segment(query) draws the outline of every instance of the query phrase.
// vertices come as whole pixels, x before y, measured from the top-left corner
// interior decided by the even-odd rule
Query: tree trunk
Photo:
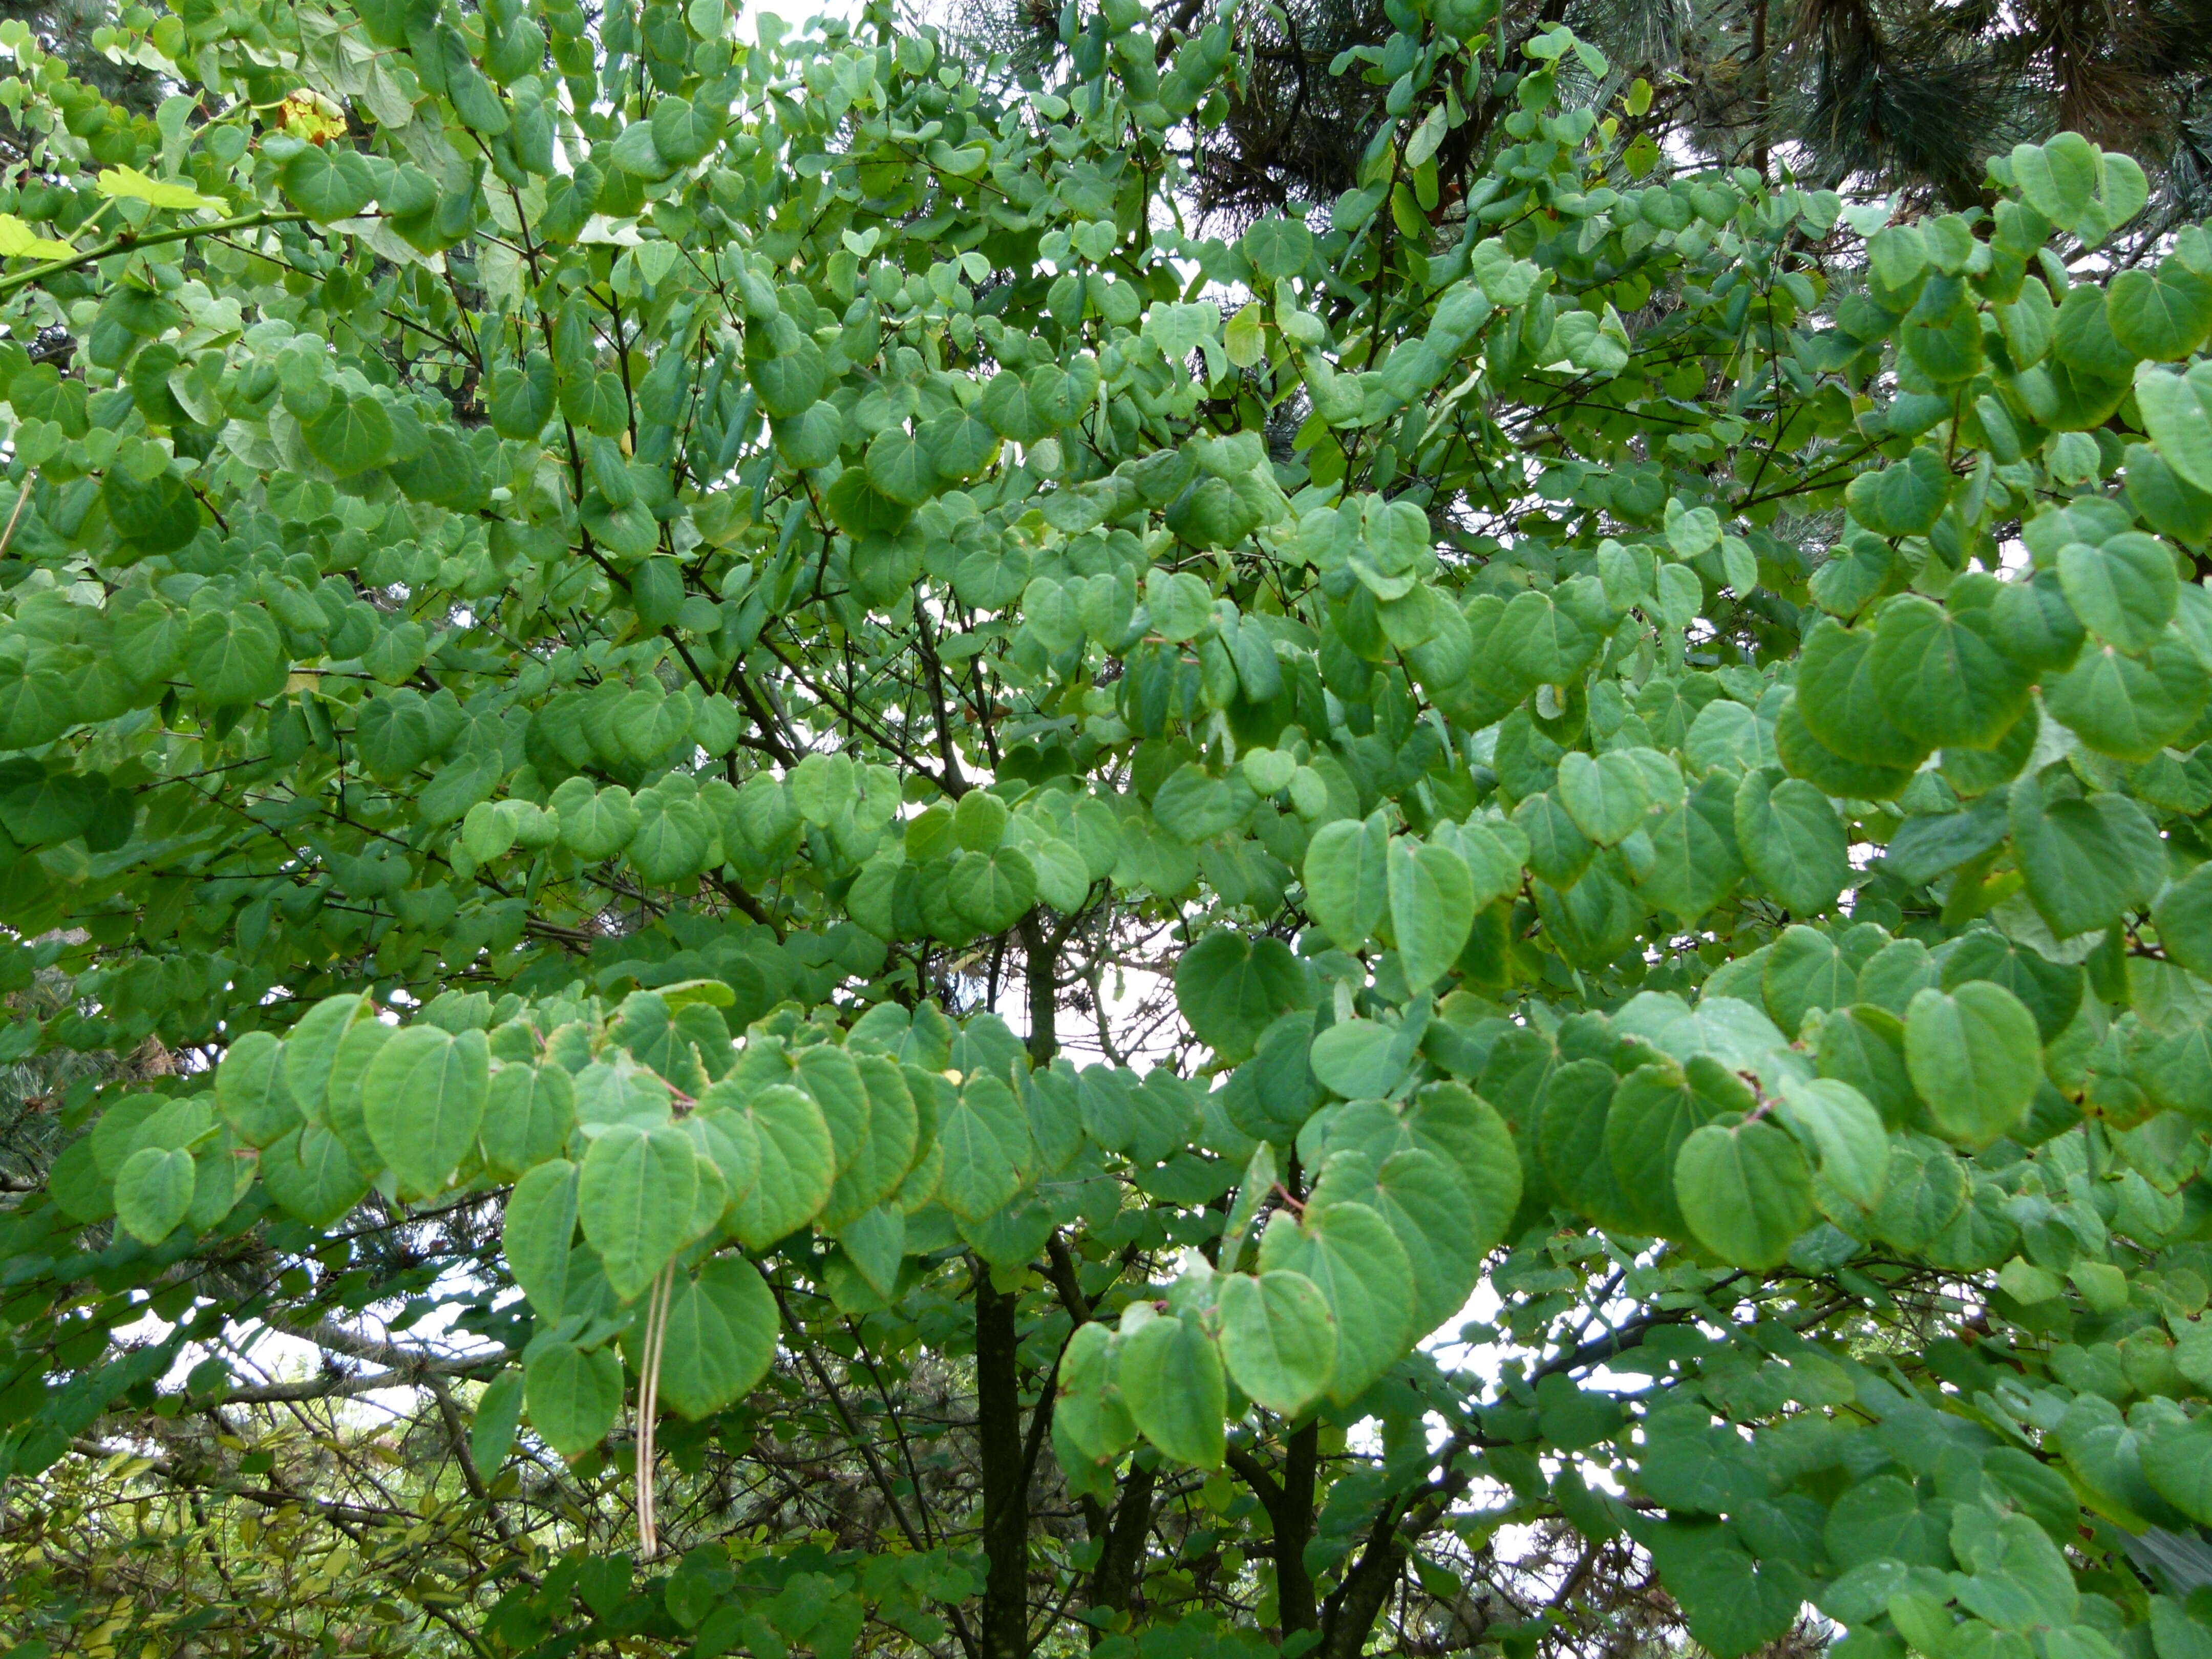
[[[1334,1595],[1322,1626],[1319,1659],[1360,1659],[1375,1622],[1398,1583],[1407,1559],[1408,1542],[1398,1527],[1396,1506],[1389,1504],[1379,1517],[1359,1558]]]
[[[1021,1425],[1017,1324],[1018,1295],[994,1288],[987,1266],[978,1261],[974,1267],[979,1448],[983,1501],[982,1540],[988,1567],[981,1617],[981,1659],[1027,1659],[1027,1516],[1024,1444]]]
[[[1770,162],[1767,127],[1770,106],[1768,42],[1769,0],[1753,0],[1751,30],[1751,54],[1753,67],[1753,166],[1763,179],[1768,176]]]
[[[1030,1025],[1027,1048],[1033,1065],[1047,1066],[1057,1053],[1054,951],[1038,912],[1032,910],[1018,925],[1024,957],[1025,985]]]
[[[1092,1608],[1128,1612],[1139,1583],[1145,1546],[1151,1525],[1152,1501],[1157,1479],[1157,1466],[1139,1459],[1133,1460],[1125,1482],[1103,1531],[1102,1548],[1093,1575],[1089,1601]],[[1094,1625],[1090,1636],[1094,1646],[1109,1632]]]
[[[1304,1560],[1304,1550],[1312,1535],[1318,1454],[1318,1424],[1310,1421],[1289,1438],[1282,1481],[1283,1493],[1279,1513],[1273,1516],[1279,1619],[1284,1633],[1318,1628],[1320,1621],[1314,1583]]]
[[[1228,1465],[1245,1480],[1267,1515],[1272,1536],[1271,1553],[1276,1566],[1278,1623],[1282,1635],[1320,1629],[1322,1620],[1314,1583],[1303,1557],[1313,1534],[1315,1492],[1318,1457],[1318,1425],[1310,1422],[1290,1436],[1279,1477],[1252,1454],[1231,1449]]]

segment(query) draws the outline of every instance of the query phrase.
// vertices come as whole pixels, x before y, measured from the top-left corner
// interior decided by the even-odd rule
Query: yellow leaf
[[[206,196],[185,185],[155,179],[132,167],[106,167],[97,178],[99,194],[107,198],[125,198],[144,201],[156,208],[179,210],[219,209],[225,205],[221,200]]]
[[[347,129],[343,114],[337,106],[309,88],[297,89],[278,105],[278,123],[283,131],[318,145],[331,138],[343,137]]]
[[[77,251],[69,243],[40,236],[25,222],[13,215],[0,214],[0,258],[30,257],[44,260],[64,258],[74,256]]]

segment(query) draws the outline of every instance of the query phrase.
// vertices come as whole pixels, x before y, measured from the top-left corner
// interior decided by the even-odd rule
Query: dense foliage
[[[1468,119],[1454,125],[1438,156],[1439,189],[1449,200],[1480,177],[1493,153],[1527,41],[1563,23],[1606,54],[1600,65],[1562,59],[1564,100],[1603,103],[1640,77],[1654,89],[1649,102],[1621,114],[1631,178],[1663,155],[1713,167],[1787,165],[1797,182],[1871,194],[1893,190],[1935,210],[1992,204],[1987,157],[2071,130],[2146,167],[2151,202],[2110,246],[2123,257],[2146,249],[2212,205],[2212,133],[2203,113],[2212,80],[2212,40],[2203,12],[2183,0],[2036,0],[2005,6],[1870,0],[1511,0],[1487,27],[1502,47],[1468,69],[1457,90]],[[1340,74],[1348,51],[1383,51],[1396,27],[1382,0],[1287,0],[1237,10],[1229,21],[1240,68],[1217,124],[1188,136],[1189,199],[1236,226],[1292,202],[1325,204],[1357,184],[1363,143],[1387,110],[1389,80]],[[949,9],[957,39],[1006,52],[1018,66],[1047,75],[1066,71],[1071,54],[1054,9],[1024,0],[964,0]]]
[[[31,1651],[931,1654],[1590,1651],[1837,1640],[1856,1659],[2202,1659],[2212,1644],[2197,1523],[2212,1523],[2212,241],[2193,228],[2118,270],[2103,250],[2146,205],[2142,170],[2070,133],[1989,163],[1989,209],[1913,221],[1748,169],[1676,173],[1626,136],[1650,89],[1578,107],[1607,61],[1562,26],[1498,46],[1485,0],[1391,1],[1389,43],[1354,57],[1384,112],[1337,201],[1218,239],[1183,220],[1189,143],[1228,118],[1242,63],[1228,18],[1067,6],[1066,77],[1024,87],[888,19],[741,40],[722,5],[192,0],[126,16],[97,44],[177,88],[145,116],[108,103],[11,23],[0,99],[34,148],[0,197],[9,485],[0,495],[0,981],[15,1001],[1,1265],[9,1631]],[[1479,96],[1505,99],[1463,191],[1438,174]]]

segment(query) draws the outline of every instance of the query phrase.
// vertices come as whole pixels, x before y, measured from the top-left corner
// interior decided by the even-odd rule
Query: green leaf
[[[2092,646],[2057,682],[2045,684],[2045,708],[2092,749],[2124,761],[2149,761],[2194,725],[2212,691],[2212,677],[2191,649],[2170,633],[2160,637],[2141,656],[2124,655],[2109,645]]]
[[[934,494],[939,477],[927,447],[920,435],[894,427],[876,434],[865,453],[867,479],[882,495],[904,507],[916,507]]]
[[[1270,282],[1302,274],[1310,258],[1314,244],[1310,230],[1296,220],[1271,216],[1255,222],[1244,233],[1243,249],[1258,276]]]
[[[265,1030],[242,1033],[227,1047],[216,1077],[216,1100],[223,1117],[245,1145],[265,1147],[301,1122],[299,1109],[286,1085],[283,1067],[283,1050],[277,1039]]]
[[[938,477],[944,481],[971,478],[984,471],[999,452],[999,438],[988,423],[969,409],[954,409],[931,418],[919,429]]]
[[[572,1247],[578,1218],[578,1169],[565,1158],[556,1158],[532,1168],[518,1181],[509,1196],[503,1224],[502,1245],[512,1276],[542,1319],[556,1322],[566,1308]]]
[[[2180,477],[2200,490],[2212,490],[2212,405],[2205,398],[2212,386],[2212,374],[2193,370],[2186,377],[2144,366],[2136,374],[2135,393],[2144,422],[2160,456]]]
[[[2160,892],[2152,911],[2160,944],[2166,956],[2201,978],[2212,979],[2212,864],[2202,864]]]
[[[1691,1554],[1661,1568],[1665,1582],[1681,1603],[1692,1636],[1717,1659],[1735,1659],[1784,1635],[1798,1619],[1809,1587],[1800,1571],[1789,1559],[1754,1560],[1740,1550],[1717,1544],[1702,1544]]]
[[[191,543],[203,525],[199,502],[187,482],[165,471],[143,481],[120,469],[112,469],[103,481],[102,497],[117,533],[137,552],[149,556],[173,553]]]
[[[234,707],[257,702],[280,693],[286,679],[287,660],[279,631],[266,611],[256,604],[193,609],[185,640],[185,671],[201,700],[214,707]]]
[[[1227,832],[1241,821],[1250,798],[1247,793],[1240,802],[1237,792],[1228,781],[1212,776],[1195,763],[1185,763],[1162,783],[1152,800],[1153,817],[1162,828],[1182,842],[1194,845]]]
[[[1953,1141],[1978,1149],[2017,1127],[2041,1075],[2039,1036],[2033,1017],[2012,993],[1988,981],[1965,982],[1951,993],[1925,988],[1913,997],[1905,1018],[1905,1050],[1912,1083],[1929,1107],[1938,1130]]]
[[[2067,600],[2090,632],[2120,651],[2133,653],[2147,650],[2173,616],[2179,601],[2179,582],[2172,551],[2155,538],[2130,531],[2109,538],[2098,546],[2075,541],[2060,549],[2058,573]]]
[[[333,1056],[323,1121],[337,1133],[356,1164],[365,1170],[378,1170],[387,1164],[370,1133],[362,1106],[363,1087],[368,1066],[397,1031],[378,1019],[362,1019],[351,1023],[342,1036]]]
[[[1530,684],[1564,685],[1589,660],[1600,641],[1550,593],[1531,589],[1515,595],[1498,626],[1497,637],[1504,642],[1510,667]]]
[[[1759,990],[1768,1010],[1785,1032],[1797,1034],[1809,1013],[1844,1006],[1856,1000],[1857,967],[1829,935],[1801,924],[1790,927],[1768,949],[1759,975]]]
[[[1307,910],[1334,940],[1346,950],[1361,950],[1384,915],[1388,902],[1388,830],[1378,816],[1364,821],[1338,820],[1316,831],[1310,844],[1304,866]]]
[[[499,1470],[511,1453],[524,1407],[524,1378],[521,1372],[512,1369],[502,1370],[485,1389],[477,1402],[470,1440],[471,1456],[479,1470],[487,1473]]]
[[[627,788],[612,783],[595,792],[584,792],[559,811],[560,839],[586,861],[595,862],[612,857],[626,847],[638,829],[641,818]]]
[[[1607,1126],[1619,1075],[1601,1060],[1584,1059],[1565,1063],[1553,1073],[1543,1089],[1535,1137],[1544,1168],[1561,1199],[1600,1224],[1626,1218],[1631,1213],[1616,1187],[1606,1147]]]
[[[1418,989],[1435,986],[1445,977],[1467,943],[1474,919],[1474,883],[1465,861],[1448,847],[1402,836],[1389,842],[1386,854],[1389,905],[1401,968],[1408,985]]]
[[[1790,1134],[1762,1120],[1727,1127],[1708,1123],[1686,1137],[1673,1172],[1676,1195],[1688,1227],[1700,1243],[1729,1264],[1758,1270],[1778,1266],[1813,1217],[1810,1176],[1804,1154]]]
[[[279,174],[284,193],[313,220],[325,224],[356,215],[374,194],[375,185],[367,166],[358,153],[342,145],[325,146],[311,143],[285,160]]]
[[[781,1321],[774,1297],[754,1265],[740,1256],[716,1256],[675,1280],[665,1313],[659,1379],[659,1395],[679,1414],[694,1421],[708,1418],[744,1398],[762,1381],[775,1357]]]
[[[1616,845],[1642,824],[1652,803],[1645,784],[1643,768],[1631,756],[1616,751],[1593,757],[1578,750],[1570,752],[1560,760],[1556,793],[1560,802],[1583,834],[1601,848]]]
[[[1403,1122],[1412,1145],[1438,1155],[1453,1170],[1474,1206],[1473,1229],[1461,1246],[1464,1256],[1477,1261],[1504,1237],[1521,1203],[1522,1179],[1521,1160],[1511,1132],[1496,1109],[1460,1084],[1447,1082],[1430,1084],[1419,1091]]]
[[[567,1341],[552,1341],[527,1353],[525,1362],[525,1398],[532,1425],[562,1456],[575,1459],[599,1444],[612,1427],[623,1398],[622,1366],[613,1353],[605,1348],[586,1352]]]
[[[689,1137],[673,1126],[647,1127],[616,1123],[592,1139],[581,1166],[578,1193],[578,1216],[586,1237],[601,1254],[609,1285],[619,1300],[628,1303],[643,1293],[688,1236],[698,1181],[697,1160]]]
[[[1723,697],[1708,703],[1692,721],[1682,741],[1683,758],[1693,772],[1702,773],[1723,769],[1735,774],[1764,764],[1772,758],[1770,750],[1771,739],[1754,710],[1741,702]]]
[[[391,457],[393,441],[392,424],[382,404],[371,397],[334,397],[321,411],[303,423],[301,430],[309,451],[340,477],[349,477],[382,465]]]
[[[1216,929],[1182,954],[1174,973],[1177,1005],[1192,1030],[1223,1061],[1232,1063],[1249,1057],[1261,1036],[1278,1018],[1309,1000],[1305,972],[1285,944],[1271,937],[1249,938],[1231,929]]]
[[[2115,273],[2106,293],[2108,323],[2117,341],[2133,356],[2159,361],[2172,361],[2187,357],[2212,330],[2212,286],[2171,259],[2155,273],[2138,268]]]
[[[1026,854],[1016,847],[1002,847],[990,853],[965,852],[955,861],[946,880],[946,895],[957,912],[985,933],[997,933],[1013,927],[1036,900],[1037,887],[1036,869]]]
[[[1310,1058],[1314,1074],[1328,1087],[1349,1099],[1387,1095],[1399,1085],[1412,1058],[1412,1045],[1402,1041],[1401,1030],[1372,1020],[1354,1018],[1340,1021],[1320,1033],[1313,1041]]]
[[[690,167],[707,155],[720,134],[720,123],[710,109],[695,105],[683,97],[665,96],[653,101],[650,125],[654,144],[661,157],[674,167]]]
[[[1371,1206],[1389,1225],[1407,1255],[1413,1279],[1416,1333],[1424,1334],[1439,1327],[1463,1309],[1480,1274],[1480,1257],[1467,1249],[1479,1224],[1471,1200],[1450,1164],[1424,1148],[1410,1147],[1389,1154],[1377,1168],[1364,1154],[1330,1155],[1309,1202],[1323,1206],[1347,1200]]]
[[[0,258],[28,258],[42,260],[69,259],[77,252],[72,244],[54,239],[38,236],[25,222],[11,214],[0,214]]]
[[[2068,132],[2043,145],[2016,144],[2009,158],[2013,174],[2025,199],[2039,213],[2057,225],[2071,227],[2091,204],[2098,173],[2096,151],[2079,133]]]
[[[1674,1175],[1679,1152],[1692,1133],[1724,1114],[1748,1112],[1755,1103],[1748,1089],[1732,1069],[1710,1054],[1698,1054],[1683,1066],[1647,1065],[1627,1074],[1615,1090],[1606,1122],[1606,1151],[1618,1190],[1638,1231],[1680,1236],[1687,1227],[1679,1205]]]
[[[1413,1341],[1415,1310],[1408,1259],[1388,1223],[1370,1207],[1354,1202],[1341,1202],[1309,1212],[1301,1220],[1278,1211],[1262,1235],[1259,1263],[1263,1274],[1279,1271],[1301,1273],[1317,1287],[1337,1327],[1337,1352],[1328,1389],[1331,1400],[1347,1405],[1401,1357]]]
[[[778,420],[775,424],[775,438],[779,454],[793,466],[807,470],[825,467],[838,459],[842,441],[842,422],[835,405],[825,400],[815,403],[797,414]]]
[[[1219,1468],[1224,1457],[1226,1395],[1221,1356],[1194,1317],[1170,1315],[1148,1317],[1121,1334],[1115,1373],[1121,1398],[1138,1429],[1168,1458],[1200,1468]]]
[[[1279,1271],[1256,1275],[1232,1274],[1222,1279],[1218,1303],[1221,1324],[1220,1349],[1230,1376],[1253,1401],[1287,1419],[1296,1419],[1322,1395],[1334,1372],[1337,1334],[1327,1303],[1314,1283],[1297,1273]]]
[[[1650,863],[1638,878],[1642,898],[1690,926],[1701,918],[1737,884],[1744,871],[1734,830],[1735,781],[1724,772],[1716,772],[1689,793],[1681,804],[1658,816],[1648,831],[1652,847]]]
[[[365,996],[352,993],[324,999],[299,1019],[283,1044],[282,1055],[285,1086],[309,1123],[321,1122],[337,1046],[349,1029],[356,1022],[374,1017],[373,1006]]]
[[[1813,784],[1796,778],[1777,778],[1772,769],[1763,768],[1747,772],[1733,800],[1733,826],[1735,841],[1755,879],[1793,915],[1814,915],[1832,907],[1851,876],[1847,830],[1826,796]]]
[[[945,1159],[937,1195],[948,1209],[964,1220],[977,1221],[1003,1207],[1018,1191],[1030,1158],[1030,1141],[1025,1116],[1011,1088],[994,1076],[971,1077],[961,1089],[957,1103],[939,1125],[938,1138]]]
[[[841,1173],[849,1169],[864,1147],[870,1130],[872,1107],[868,1091],[854,1058],[842,1048],[826,1045],[814,1045],[799,1050],[795,1057],[799,1084],[818,1103],[830,1127],[836,1169]]]
[[[1881,1117],[1862,1093],[1844,1081],[1826,1079],[1804,1081],[1790,1078],[1784,1084],[1783,1118],[1818,1152],[1820,1173],[1854,1203],[1869,1211],[1878,1205],[1887,1186],[1890,1145]]]
[[[0,650],[0,744],[12,749],[33,749],[56,739],[78,721],[72,676],[57,659],[59,653],[20,647],[13,651]]]
[[[361,1085],[361,1109],[371,1140],[398,1177],[403,1193],[426,1198],[440,1192],[472,1146],[483,1120],[488,1090],[488,1048],[483,1033],[471,1030],[455,1036],[418,1023],[396,1033],[369,1063]]]
[[[1938,1568],[1952,1565],[1948,1540],[1948,1504],[1923,1505],[1912,1486],[1895,1475],[1884,1473],[1852,1486],[1838,1496],[1825,1522],[1824,1543],[1835,1564],[1847,1570],[1871,1562],[1891,1559],[1909,1565]]]
[[[2163,883],[2166,854],[2156,829],[2136,801],[2110,793],[2045,802],[2033,779],[2028,779],[2014,787],[2008,824],[2029,896],[2058,939],[2069,939],[2115,921],[2126,911],[2147,905]]]
[[[709,1124],[727,1115],[743,1124],[731,1132],[741,1144],[748,1136],[757,1150],[759,1176],[749,1192],[734,1195],[731,1228],[747,1249],[762,1251],[813,1218],[828,1201],[836,1179],[835,1147],[823,1109],[808,1093],[782,1083],[749,1094],[732,1079],[713,1085],[700,1103]]]
[[[867,1104],[866,1133],[851,1162],[842,1168],[824,1217],[825,1224],[844,1230],[848,1223],[891,1196],[911,1165],[921,1133],[920,1114],[913,1094],[896,1063],[881,1055],[860,1054],[854,1061]]]
[[[666,1083],[652,1071],[637,1064],[630,1054],[622,1050],[585,1066],[576,1077],[574,1090],[578,1121],[589,1130],[602,1125],[624,1122],[647,1128],[666,1125],[671,1120],[671,1095]]]
[[[1697,1515],[1740,1511],[1767,1495],[1767,1481],[1753,1453],[1731,1425],[1711,1425],[1705,1410],[1656,1413],[1646,1423],[1644,1452],[1637,1473],[1644,1489],[1671,1510]]]
[[[820,349],[812,340],[803,340],[789,354],[749,357],[747,368],[763,408],[777,419],[787,419],[799,416],[820,398],[826,385],[826,364]],[[866,483],[864,473],[856,469],[850,475],[856,489]],[[832,511],[837,510],[833,493]]]
[[[181,1148],[164,1148],[142,1146],[124,1160],[115,1176],[115,1208],[118,1224],[135,1237],[149,1245],[161,1243],[183,1221],[194,1194],[197,1172],[192,1153]]]
[[[1999,1628],[2022,1632],[2072,1625],[2080,1612],[2080,1598],[2072,1571],[2061,1552],[2031,1516],[2021,1514],[1996,1515],[1982,1504],[1963,1504],[1955,1506],[1950,1532],[1951,1551],[1972,1576],[1957,1589],[1963,1607]]]
[[[701,871],[712,844],[713,829],[702,807],[694,799],[648,789],[634,798],[638,823],[625,848],[626,855],[641,878],[652,885],[664,887]]]
[[[1856,520],[1879,534],[1890,537],[1924,535],[1934,526],[1948,500],[1953,480],[1938,451],[1924,447],[1915,448],[1903,462],[1854,477],[1846,492],[1846,504]]]
[[[1916,766],[1929,747],[1917,741],[1889,717],[1884,679],[1875,669],[1875,636],[1823,620],[1805,638],[1796,687],[1796,708],[1811,737],[1844,758],[1871,767],[1906,768]]]
[[[336,1133],[319,1123],[309,1122],[296,1131],[289,1131],[264,1150],[259,1164],[261,1176],[278,1206],[313,1227],[326,1227],[350,1212],[369,1189],[368,1174],[359,1167]]]
[[[491,1073],[480,1138],[487,1165],[495,1175],[512,1178],[561,1153],[576,1121],[574,1087],[570,1073],[559,1066],[536,1066],[510,1060]]]
[[[1114,1457],[1133,1443],[1137,1431],[1113,1381],[1118,1366],[1120,1339],[1103,1324],[1093,1322],[1077,1327],[1061,1355],[1054,1420],[1055,1431],[1066,1432],[1079,1450],[1097,1462]]]
[[[2025,707],[2028,684],[2019,668],[1993,644],[1987,611],[1954,612],[1917,595],[1904,595],[1890,602],[1881,612],[1869,667],[1882,709],[1891,723],[1923,750],[1949,745],[1982,747],[1994,742],[2013,726]]]
[[[2157,1492],[2198,1524],[2212,1524],[2212,1420],[2201,1417],[2184,1422],[2154,1419],[2143,1444],[2142,1470]]]

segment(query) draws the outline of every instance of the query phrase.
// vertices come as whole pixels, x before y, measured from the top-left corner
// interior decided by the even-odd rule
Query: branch
[[[0,298],[5,298],[22,288],[97,261],[115,253],[142,247],[190,240],[195,237],[284,223],[304,222],[308,216],[304,213],[264,211],[229,219],[146,234],[125,231],[94,248],[64,258],[46,262],[0,280]]]

